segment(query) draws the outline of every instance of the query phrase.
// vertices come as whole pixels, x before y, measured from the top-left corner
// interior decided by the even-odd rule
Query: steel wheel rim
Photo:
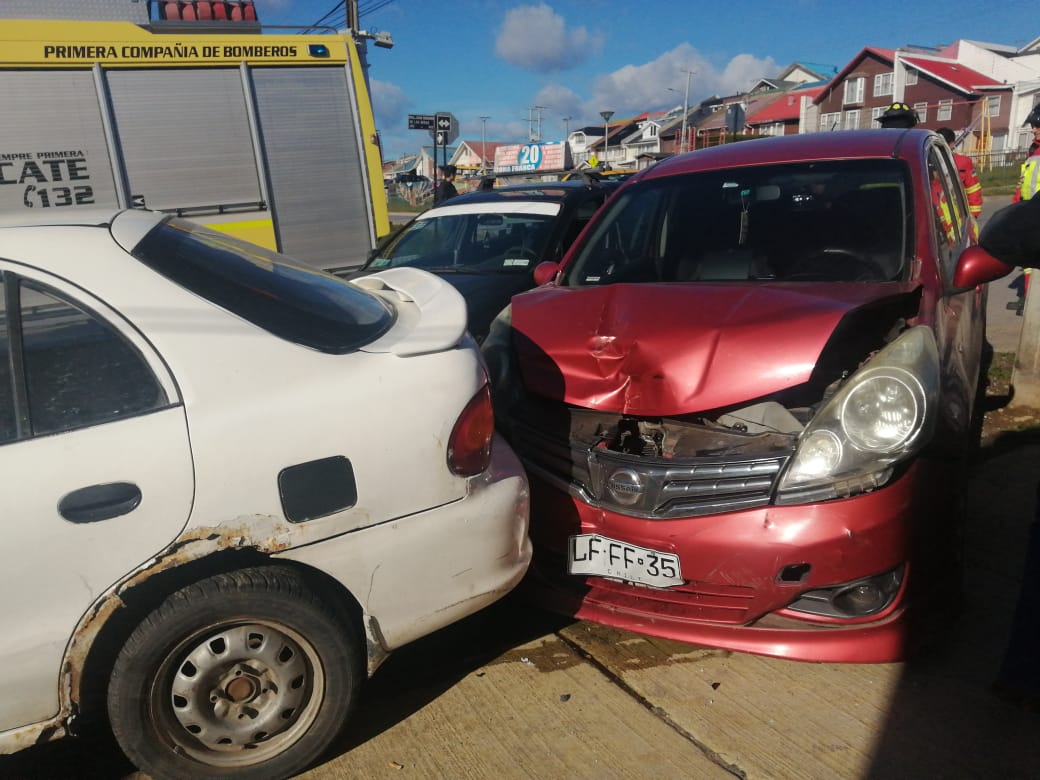
[[[223,623],[198,631],[173,648],[162,664],[150,700],[157,723],[175,750],[210,766],[231,767],[252,765],[266,761],[297,743],[315,722],[324,698],[326,682],[319,655],[312,644],[285,624],[252,620]]]

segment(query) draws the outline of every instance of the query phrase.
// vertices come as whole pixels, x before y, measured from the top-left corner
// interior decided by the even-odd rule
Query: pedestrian
[[[1026,160],[1022,165],[1019,181],[1012,199],[1014,203],[1032,198],[1040,187],[1040,103],[1032,109],[1026,120],[1032,131],[1033,139],[1029,147]]]
[[[890,105],[886,109],[876,120],[884,129],[907,129],[916,126],[918,122],[917,114],[911,107],[904,103],[897,102]]]
[[[435,191],[434,204],[436,205],[444,202],[459,194],[454,184],[457,171],[456,166],[452,165],[445,165],[440,169],[442,176]]]
[[[977,219],[981,214],[983,202],[982,187],[976,172],[973,159],[967,155],[952,150],[956,139],[954,131],[946,126],[935,131],[946,141],[951,150],[955,164],[966,193],[970,213]]]
[[[1008,642],[993,689],[997,696],[1031,711],[1040,712],[1040,484],[1038,484],[1038,498],[1029,532],[1022,581]],[[980,234],[980,246],[1007,266],[1040,267],[1040,197],[1014,203],[994,213]]]

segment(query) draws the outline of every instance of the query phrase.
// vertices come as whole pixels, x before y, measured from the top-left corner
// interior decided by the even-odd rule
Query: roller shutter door
[[[198,214],[222,206],[260,203],[261,197],[255,156],[251,140],[241,75],[238,69],[155,69],[147,70],[109,70],[107,76],[116,125],[122,147],[131,196],[143,196],[146,207],[158,210],[196,209]]]
[[[271,192],[281,251],[320,268],[358,267],[364,262],[371,244],[371,232],[364,186],[365,170],[358,152],[356,118],[347,88],[345,69],[338,67],[311,68],[256,68],[252,74],[261,137],[265,151]]]
[[[7,213],[28,209],[75,207],[114,207],[118,204],[110,157],[92,73],[88,71],[49,71],[0,72],[0,104],[3,108],[3,130],[0,136],[0,210]]]

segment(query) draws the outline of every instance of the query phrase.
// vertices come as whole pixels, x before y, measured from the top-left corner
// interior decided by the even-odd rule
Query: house
[[[652,114],[646,114],[636,118],[636,125],[634,131],[622,139],[620,143],[624,151],[624,156],[620,164],[615,167],[632,168],[636,167],[638,158],[644,154],[652,155],[661,151],[660,134],[662,123],[669,116],[669,112],[657,112]]]
[[[810,86],[797,86],[786,90],[769,102],[764,101],[752,111],[747,112],[745,123],[750,132],[760,135],[775,136],[798,134],[802,127],[815,126],[816,106],[814,100],[824,90],[824,85],[818,84]]]
[[[892,102],[904,102],[914,107],[922,127],[935,130],[945,125],[967,141],[959,144],[965,151],[986,152],[993,147],[1008,148],[1010,120],[1015,89],[1014,85],[977,71],[956,59],[943,55],[937,50],[909,48],[895,50],[866,46],[838,73],[813,100],[819,111],[816,129],[823,131],[878,127],[877,120]],[[803,133],[813,129],[803,127]]]
[[[635,156],[629,157],[629,149],[624,146],[622,141],[640,131],[640,124],[648,119],[649,115],[645,113],[639,116],[605,123],[602,128],[586,127],[576,131],[568,137],[574,167],[582,167],[581,163],[598,164],[608,168],[635,168]],[[595,159],[595,163],[590,162]]]
[[[454,154],[449,158],[449,163],[455,165],[461,175],[478,175],[493,170],[496,150],[508,142],[482,140],[472,141],[458,141]]]
[[[456,147],[444,147],[422,146],[419,151],[414,169],[415,173],[431,179],[439,178],[439,167],[444,164],[444,159],[451,160],[456,152]]]

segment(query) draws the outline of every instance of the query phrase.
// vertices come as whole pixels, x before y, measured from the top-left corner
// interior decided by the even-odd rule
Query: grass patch
[[[977,171],[984,196],[988,194],[996,195],[1001,194],[1012,194],[1018,183],[1020,172],[1020,165],[1016,165]]]
[[[987,375],[988,384],[991,394],[995,390],[999,393],[1006,392],[1010,384],[1015,361],[1015,352],[996,352],[993,356]]]

